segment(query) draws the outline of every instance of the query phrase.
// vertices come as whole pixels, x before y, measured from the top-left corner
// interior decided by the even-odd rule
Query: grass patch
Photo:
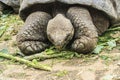
[[[1,43],[3,41],[7,41],[12,39],[12,36],[16,35],[18,32],[18,31],[23,24],[23,22],[19,17],[18,15],[14,14],[3,14],[2,16],[1,14],[0,21],[0,39]],[[117,36],[113,36],[119,33],[120,32],[120,28],[119,26],[117,27],[108,29],[103,35],[99,37],[98,45],[97,46],[93,52],[94,53],[98,54],[97,55],[101,53],[101,52],[105,50],[110,51],[114,48],[117,47],[120,49],[120,47],[118,47],[119,43],[118,42],[120,41],[120,37],[119,35]],[[67,53],[70,54],[63,57],[61,58],[66,59],[70,59],[74,57],[80,58],[84,58],[87,62],[89,60],[96,55],[93,56],[93,54],[86,54],[88,55],[78,54],[78,53],[66,50],[64,51],[59,51],[57,50],[53,47],[50,48],[45,50],[45,51],[47,54],[48,55],[59,54],[63,53]],[[103,58],[105,58],[104,56]],[[16,47],[16,44],[15,45]]]
[[[2,16],[1,14],[0,21],[0,41],[4,41],[11,40],[11,37],[17,34],[17,33],[19,29],[23,24],[23,22],[19,17],[17,14],[3,14]]]

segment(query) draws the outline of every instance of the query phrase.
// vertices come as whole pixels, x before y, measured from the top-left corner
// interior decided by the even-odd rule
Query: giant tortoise
[[[93,51],[96,45],[98,40],[98,36],[105,32],[111,25],[119,25],[120,17],[120,4],[119,6],[120,0],[23,0],[21,4],[20,11],[20,16],[23,21],[25,21],[25,23],[24,25],[18,33],[16,40],[17,40],[18,46],[21,51],[25,54],[29,55],[31,54],[40,52],[44,50],[52,44],[56,47],[56,48],[61,49],[64,47],[70,48],[70,49],[79,53],[87,53]]]

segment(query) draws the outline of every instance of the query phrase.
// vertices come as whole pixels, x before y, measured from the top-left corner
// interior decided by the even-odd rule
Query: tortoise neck
[[[52,13],[53,11],[53,16],[54,18],[57,14],[61,14],[65,16],[66,13],[68,9],[68,5],[58,2],[55,2],[54,5]]]

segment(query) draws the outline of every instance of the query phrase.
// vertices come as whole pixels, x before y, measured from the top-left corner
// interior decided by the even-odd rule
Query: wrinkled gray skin
[[[57,14],[55,18],[51,19],[48,23],[49,25],[47,27],[47,33],[48,39],[52,42],[55,47],[59,49],[64,48],[67,44],[73,37],[74,33],[74,29],[72,24],[71,23],[69,19],[65,18],[66,17],[61,14]]]
[[[118,24],[119,22],[119,5],[116,3],[119,2],[120,4],[120,1],[118,0],[85,0],[57,0],[59,2],[55,2],[56,0],[23,0],[23,1],[20,8],[20,16],[25,22],[24,26],[22,28],[19,32],[17,36],[17,40],[18,46],[23,53],[26,54],[30,55],[31,54],[40,52],[44,50],[48,47],[49,47],[51,43],[57,48],[62,48],[66,46],[66,45],[71,49],[77,52],[82,53],[87,53],[92,51],[95,47],[97,43],[98,34],[99,35],[100,35],[105,32],[107,28],[111,25]],[[74,31],[74,36],[73,34]]]
[[[19,12],[20,4],[21,1],[22,3],[22,0],[0,0],[0,11],[2,12],[4,10],[12,10],[13,9],[17,14]]]

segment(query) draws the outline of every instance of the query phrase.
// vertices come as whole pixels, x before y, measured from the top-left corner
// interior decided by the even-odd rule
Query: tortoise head
[[[57,14],[55,17],[48,22],[47,31],[47,36],[48,38],[56,48],[61,49],[67,45],[68,42],[69,44],[69,42],[72,38],[74,34],[74,29],[72,24],[69,19],[67,19],[64,15],[60,14]]]

